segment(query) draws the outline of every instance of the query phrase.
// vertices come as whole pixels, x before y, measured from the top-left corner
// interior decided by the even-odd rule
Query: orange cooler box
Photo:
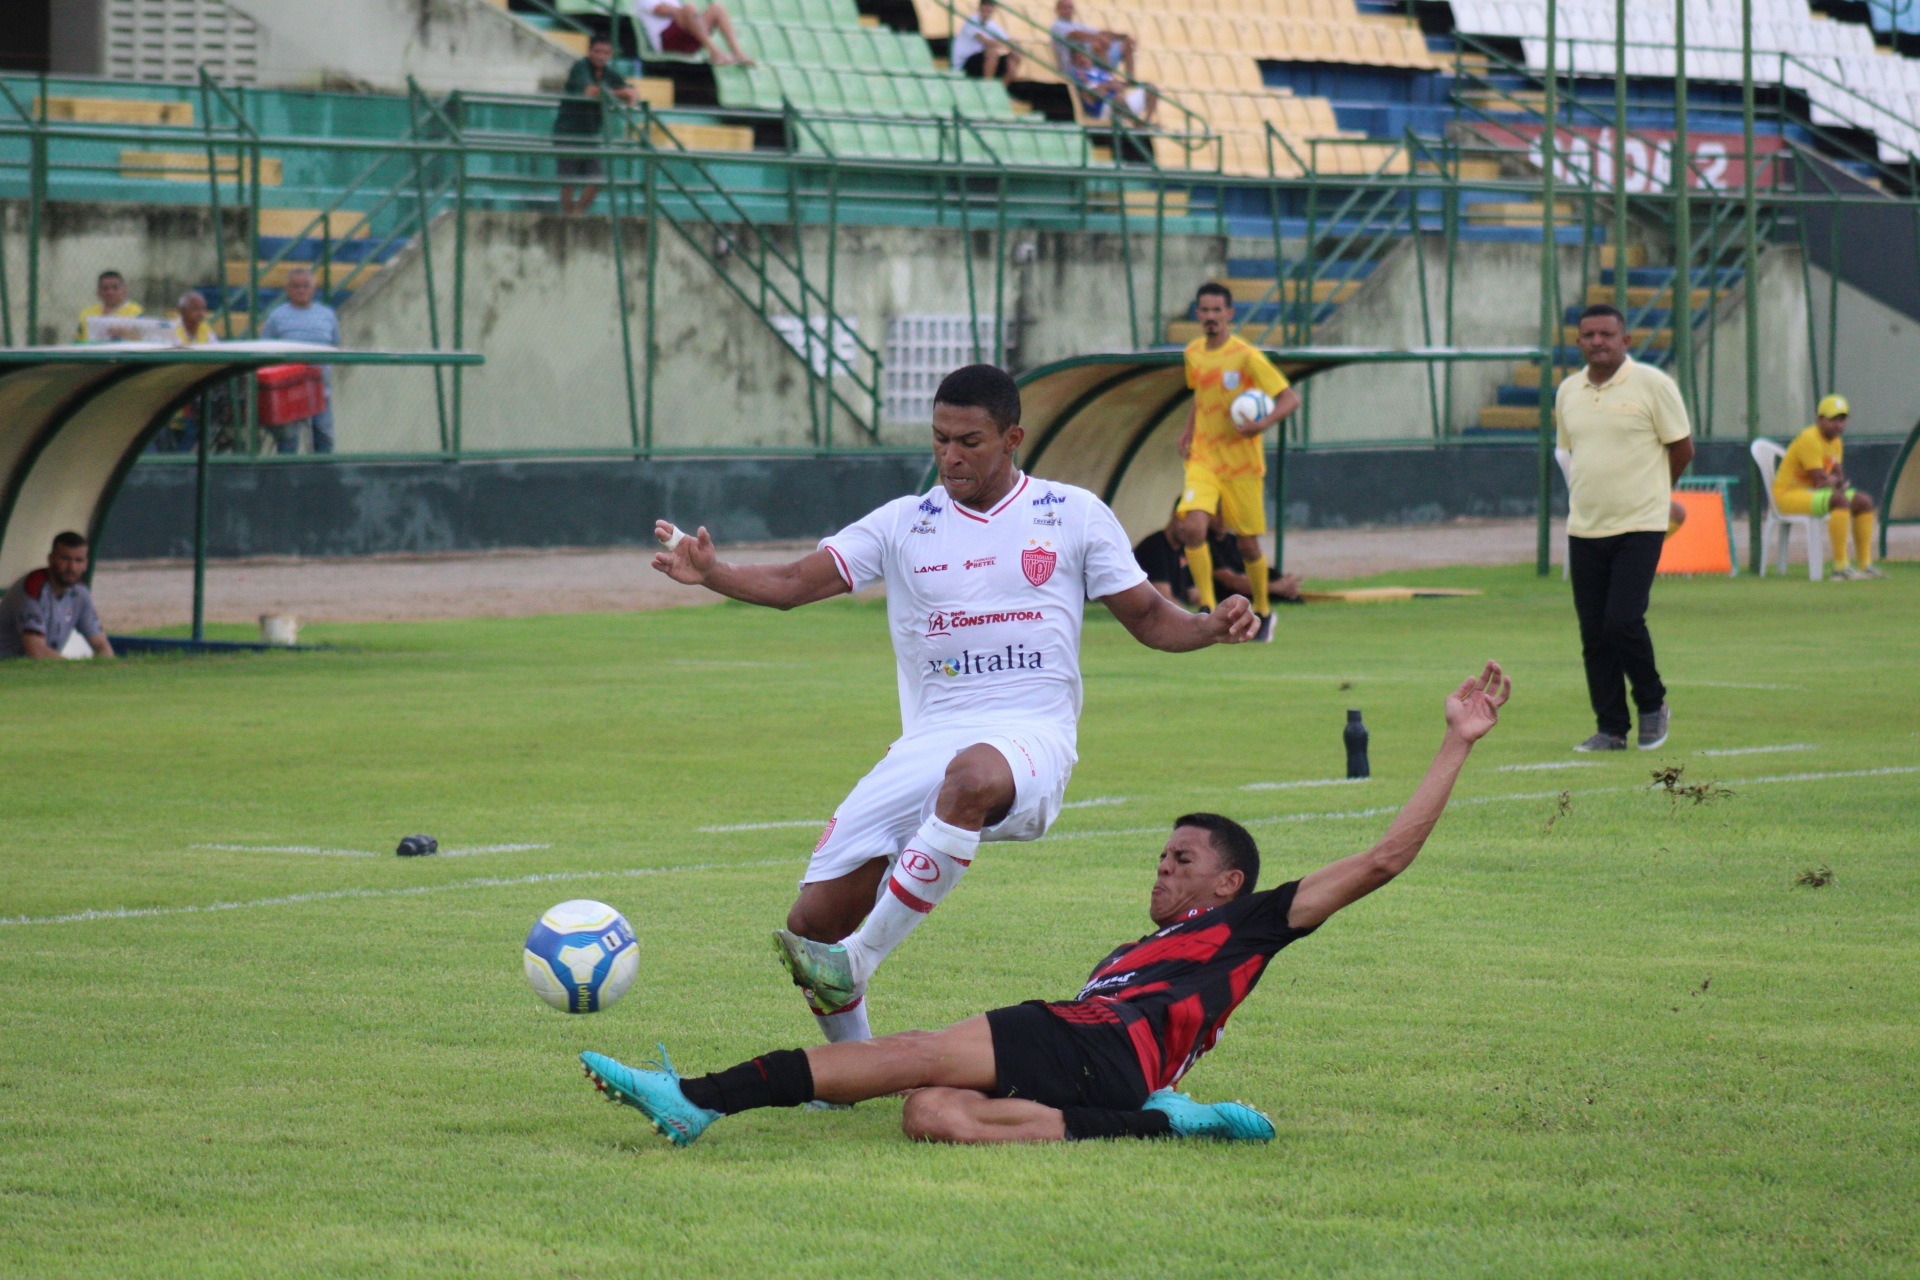
[[[326,409],[326,393],[322,371],[318,366],[299,364],[261,367],[257,372],[258,400],[258,420],[265,426],[282,426],[310,419]]]

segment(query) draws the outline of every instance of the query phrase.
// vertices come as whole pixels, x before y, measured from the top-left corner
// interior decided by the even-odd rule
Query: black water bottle
[[[1361,718],[1361,710],[1349,709],[1343,735],[1347,756],[1347,778],[1352,779],[1364,779],[1370,776],[1368,756],[1369,733]]]

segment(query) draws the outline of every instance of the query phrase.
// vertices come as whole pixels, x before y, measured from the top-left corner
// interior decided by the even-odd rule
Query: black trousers
[[[1659,710],[1667,695],[1656,666],[1654,648],[1645,617],[1665,535],[1661,532],[1635,532],[1602,538],[1568,537],[1569,575],[1578,619],[1590,700],[1600,732],[1626,737],[1630,726],[1625,684],[1630,681],[1634,705],[1642,714]]]

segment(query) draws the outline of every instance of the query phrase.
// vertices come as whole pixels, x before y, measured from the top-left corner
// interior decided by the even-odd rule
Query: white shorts
[[[990,745],[1006,758],[1015,778],[1016,800],[1005,819],[981,832],[982,841],[1035,840],[1046,834],[1059,813],[1077,755],[1070,739],[1041,727],[1017,725],[980,729],[943,728],[899,739],[891,745],[886,756],[851,790],[823,831],[801,883],[838,879],[879,856],[892,861],[932,812],[949,763],[957,753],[974,744]]]

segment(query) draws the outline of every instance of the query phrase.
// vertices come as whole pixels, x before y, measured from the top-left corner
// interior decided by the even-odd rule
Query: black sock
[[[681,1081],[683,1095],[697,1106],[725,1114],[772,1106],[788,1107],[800,1105],[815,1098],[810,1064],[804,1050],[781,1050],[761,1056],[722,1071]]]
[[[1062,1110],[1068,1140],[1080,1140],[1123,1137],[1146,1138],[1170,1136],[1172,1132],[1169,1117],[1163,1112],[1155,1110],[1118,1110],[1084,1107],[1069,1107]]]

